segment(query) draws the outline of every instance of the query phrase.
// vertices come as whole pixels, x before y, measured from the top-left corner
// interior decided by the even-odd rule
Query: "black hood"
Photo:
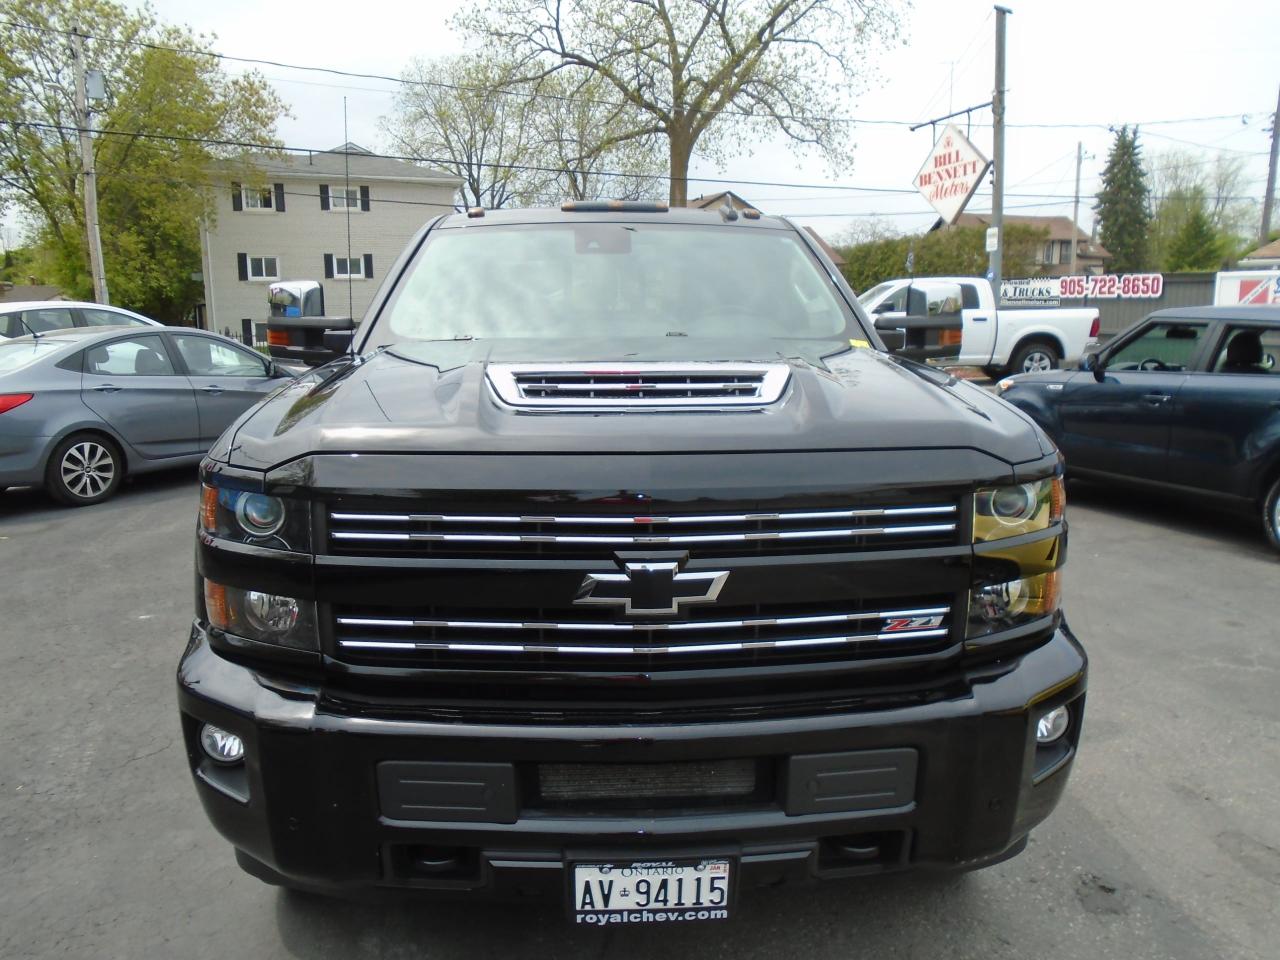
[[[1051,454],[1053,446],[1022,413],[980,389],[938,371],[894,359],[869,349],[830,342],[741,341],[726,348],[725,341],[673,337],[660,340],[412,342],[309,374],[256,407],[215,449],[214,457],[244,467],[263,470],[312,454],[375,453],[573,453],[577,454],[761,452],[965,448],[981,451],[1013,465]],[[737,411],[590,413],[532,412],[505,407],[495,396],[485,377],[486,364],[500,362],[551,362],[650,361],[786,362],[792,375],[781,400],[763,409]]]

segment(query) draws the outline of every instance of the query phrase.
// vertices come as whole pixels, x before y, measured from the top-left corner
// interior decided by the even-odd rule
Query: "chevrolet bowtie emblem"
[[[622,573],[594,573],[585,575],[574,603],[619,606],[628,616],[669,615],[677,614],[681,605],[715,602],[728,576],[728,571],[682,572],[678,562],[643,562],[625,562]]]

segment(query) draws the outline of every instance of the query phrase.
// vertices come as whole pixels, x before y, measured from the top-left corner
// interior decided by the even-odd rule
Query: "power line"
[[[280,152],[300,155],[333,154],[331,150],[316,148],[167,134],[159,134],[103,128],[94,130],[96,136],[110,136],[143,140],[259,150],[265,152]],[[912,188],[879,187],[842,184],[823,184],[754,180],[726,177],[715,178],[690,176],[684,179],[697,182],[832,191],[846,191],[861,194],[895,196],[916,196],[919,192]],[[559,174],[565,171],[560,167],[546,167],[522,164],[486,163],[471,164],[480,167],[515,171]],[[360,156],[419,164],[451,164],[450,160],[390,154],[368,153]],[[47,123],[36,121],[10,121],[8,125],[78,134],[79,128],[72,125]],[[601,177],[668,180],[672,179],[669,174],[600,171]],[[1023,199],[1071,199],[1072,195],[1052,193],[1010,192],[1006,196]],[[1224,197],[1225,200],[1248,200],[1252,197]]]
[[[495,92],[494,88],[413,79],[382,74],[352,71],[331,67],[238,56],[205,49],[180,47],[142,40],[128,40],[82,34],[85,39],[117,46],[131,46],[160,51],[298,71],[322,73],[356,79],[384,81],[403,85],[433,87],[461,92]],[[571,96],[540,91],[523,91],[508,89],[496,89],[504,95],[615,107],[626,106],[622,102]],[[908,127],[918,125],[918,121],[880,118],[838,117],[801,117],[782,115],[782,119],[882,126]],[[1185,124],[1235,119],[1262,111],[1248,111],[1200,117],[1160,119],[1128,123],[1142,127]],[[1087,122],[1079,123],[1007,123],[1008,128],[1037,129],[1113,129],[1117,124],[1113,122]],[[47,34],[69,37],[73,32],[3,19],[1,25]],[[769,119],[755,113],[725,108],[717,111],[701,111],[705,115],[731,115],[751,119]],[[972,124],[983,128],[990,124]]]

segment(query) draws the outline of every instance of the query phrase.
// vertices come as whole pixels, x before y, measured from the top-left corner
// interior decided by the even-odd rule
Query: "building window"
[[[242,188],[243,206],[244,210],[270,210],[274,208],[273,197],[273,191],[269,189],[261,190],[245,187]]]
[[[1055,245],[1053,241],[1049,241],[1044,246],[1039,256],[1039,262],[1043,264],[1052,264],[1054,261],[1054,247]]]
[[[334,279],[364,279],[363,262],[360,257],[354,257],[348,258],[334,255]]]
[[[1069,264],[1071,261],[1071,240],[1060,241],[1060,257],[1059,262],[1062,264]]]
[[[359,189],[354,187],[349,188],[335,187],[331,189],[331,210],[347,210],[358,211],[360,207]]]
[[[252,256],[248,258],[249,280],[275,280],[279,279],[277,258],[273,256]]]

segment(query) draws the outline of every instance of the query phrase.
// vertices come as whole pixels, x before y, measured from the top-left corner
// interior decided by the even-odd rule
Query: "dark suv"
[[[331,893],[426,891],[464,897],[548,895],[565,901],[579,924],[722,918],[739,886],[859,875],[912,867],[972,869],[1015,855],[1062,795],[1081,731],[1087,658],[1058,609],[1066,539],[1060,456],[1045,434],[1017,409],[942,372],[888,356],[851,290],[809,237],[786,221],[748,212],[667,210],[664,204],[577,204],[559,210],[461,214],[433,220],[410,244],[361,323],[351,354],[311,373],[238,420],[202,463],[195,620],[177,678],[187,752],[202,804],[247,871],[269,882]]]

